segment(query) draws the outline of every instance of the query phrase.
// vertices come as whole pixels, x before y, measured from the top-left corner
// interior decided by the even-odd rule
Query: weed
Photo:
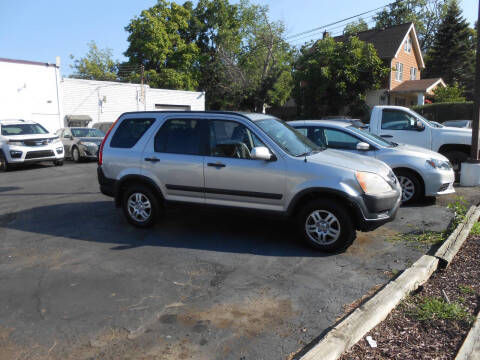
[[[468,211],[468,203],[465,199],[465,198],[461,196],[456,198],[454,202],[447,205],[448,208],[454,211],[455,217],[452,226],[452,230],[460,223],[465,219],[465,216]]]
[[[471,232],[471,234],[476,236],[480,235],[480,222],[476,222],[473,226]]]
[[[475,292],[475,291],[471,286],[465,285],[459,285],[458,287],[460,291],[464,294],[474,294]]]
[[[449,303],[440,298],[432,297],[424,297],[419,304],[412,306],[409,311],[409,314],[418,320],[423,321],[440,319],[461,320],[472,321],[472,317],[462,305],[456,302]]]

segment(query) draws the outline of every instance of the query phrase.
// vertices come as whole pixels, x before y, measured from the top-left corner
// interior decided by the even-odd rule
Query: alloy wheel
[[[339,221],[335,215],[329,211],[325,210],[314,210],[307,218],[305,224],[305,230],[309,238],[314,242],[321,245],[329,245],[335,243],[338,239],[340,235],[341,231],[341,227]]]
[[[146,222],[150,218],[152,211],[152,207],[150,201],[146,195],[142,193],[138,192],[133,192],[129,197],[127,201],[127,208],[129,216],[134,220],[138,222]]]
[[[399,182],[401,186],[402,192],[402,202],[406,202],[410,200],[414,197],[415,193],[415,185],[411,179],[405,176],[397,176]]]

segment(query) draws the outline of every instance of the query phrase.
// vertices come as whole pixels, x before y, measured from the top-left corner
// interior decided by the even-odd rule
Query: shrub
[[[474,106],[473,102],[465,102],[461,103],[437,103],[418,106],[411,107],[412,109],[426,118],[430,120],[435,121],[441,123],[448,120],[472,120],[473,118]]]

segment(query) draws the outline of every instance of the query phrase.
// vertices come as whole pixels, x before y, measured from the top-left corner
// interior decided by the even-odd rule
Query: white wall
[[[379,105],[387,105],[388,101],[388,98],[386,92],[389,90],[385,89],[380,89],[378,90],[373,90],[367,91],[366,96],[366,104],[371,107]],[[382,101],[382,97],[384,98]]]
[[[11,62],[0,60],[0,119],[15,118],[21,118],[36,121],[40,123],[50,131],[55,131],[60,126],[61,112],[61,102],[59,105],[57,90],[57,80],[60,76],[58,68],[54,65],[40,64],[29,64],[18,62]]]
[[[62,81],[63,107],[65,115],[88,115],[93,119],[93,123],[103,121],[115,121],[122,113],[130,111],[136,111],[155,110],[155,104],[168,105],[189,106],[191,110],[204,110],[205,106],[205,98],[204,94],[200,92],[180,91],[175,90],[153,89],[146,85],[142,97],[142,86],[138,84],[131,84],[111,82],[64,78]]]

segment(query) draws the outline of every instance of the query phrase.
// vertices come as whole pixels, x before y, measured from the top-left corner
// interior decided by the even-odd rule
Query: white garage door
[[[164,111],[190,111],[191,109],[191,107],[187,105],[177,105],[159,104],[155,104],[155,110]]]

